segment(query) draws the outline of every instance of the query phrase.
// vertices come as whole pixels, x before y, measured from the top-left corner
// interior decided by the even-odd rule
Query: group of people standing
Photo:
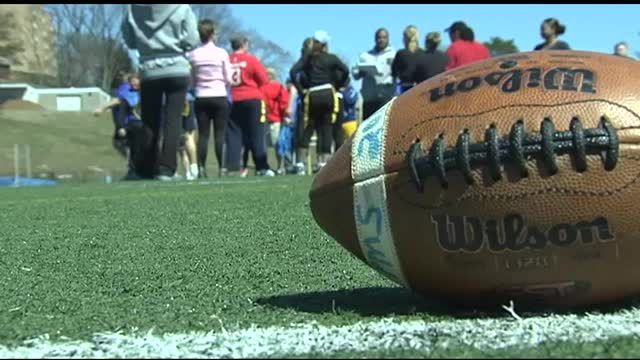
[[[439,33],[430,33],[426,36],[424,49],[421,48],[418,29],[414,26],[408,26],[403,33],[405,48],[397,51],[390,45],[388,29],[380,28],[375,33],[375,43],[374,48],[360,55],[358,64],[351,70],[336,56],[329,52],[329,36],[326,31],[317,31],[313,37],[304,40],[300,58],[292,68],[289,75],[294,85],[294,91],[300,95],[302,110],[301,116],[303,120],[298,128],[296,173],[303,173],[307,167],[309,141],[314,132],[317,134],[317,154],[316,171],[325,165],[333,151],[340,147],[344,140],[353,134],[358,126],[354,116],[344,117],[344,107],[352,105],[348,101],[356,91],[350,84],[351,74],[355,80],[362,80],[362,117],[364,121],[395,96],[403,93],[425,80],[447,70],[490,57],[488,49],[474,40],[472,30],[462,22],[456,22],[448,30],[453,44],[445,54],[438,49],[441,40]]]
[[[124,39],[128,48],[140,54],[138,74],[131,74],[120,84],[116,86],[114,100],[95,112],[100,113],[111,107],[116,127],[113,144],[120,148],[125,141],[128,149],[129,169],[126,179],[146,179],[173,180],[177,179],[178,153],[182,151],[187,179],[207,177],[208,141],[213,137],[216,157],[221,173],[246,173],[247,155],[251,152],[258,176],[275,176],[267,161],[266,144],[271,124],[279,123],[289,116],[289,90],[277,81],[275,71],[265,68],[258,58],[249,53],[249,39],[241,35],[231,38],[232,54],[215,44],[216,35],[214,22],[206,18],[198,22],[189,5],[153,4],[136,4],[129,6],[127,15],[122,25]]]
[[[429,32],[421,43],[420,33],[417,27],[412,25],[405,27],[403,34],[404,48],[396,51],[391,45],[389,40],[390,36],[388,29],[380,28],[375,33],[375,46],[370,50],[361,54],[358,63],[352,70],[353,76],[356,80],[362,79],[363,119],[367,118],[395,96],[404,93],[420,83],[445,71],[459,67],[475,61],[483,60],[491,56],[485,45],[475,41],[473,30],[463,22],[457,21],[445,30],[449,34],[451,45],[446,52],[440,51],[441,36],[439,32]]]
[[[175,180],[177,172],[177,154],[181,152],[187,179],[207,177],[208,142],[213,138],[215,156],[221,174],[247,176],[247,163],[250,152],[258,176],[273,176],[287,171],[303,175],[310,171],[309,148],[313,134],[317,135],[315,171],[323,168],[330,156],[357,130],[358,118],[366,120],[393,97],[403,93],[425,80],[448,70],[491,57],[490,49],[475,40],[474,31],[462,21],[455,22],[446,30],[452,43],[445,52],[439,51],[440,33],[432,31],[426,35],[422,47],[417,26],[406,26],[403,35],[404,48],[397,51],[391,46],[389,31],[383,28],[376,30],[374,48],[362,53],[356,66],[350,70],[345,63],[329,51],[330,34],[321,30],[304,40],[300,57],[290,70],[286,86],[278,82],[275,70],[266,68],[249,50],[249,39],[241,35],[231,37],[231,54],[216,44],[216,29],[213,21],[205,19],[198,22],[189,5],[153,4],[138,4],[129,6],[122,28],[126,47],[139,52],[139,74],[131,74],[117,87],[114,100],[96,112],[113,109],[116,128],[113,144],[124,152],[123,142],[127,143],[129,163],[128,179],[144,179]],[[558,20],[551,18],[542,22],[541,35],[545,41],[534,50],[569,49],[569,44],[558,39],[566,29]],[[277,164],[275,173],[268,163],[267,146],[275,147]],[[350,77],[363,82],[360,93],[351,85]],[[356,104],[362,100],[362,116],[356,116]]]

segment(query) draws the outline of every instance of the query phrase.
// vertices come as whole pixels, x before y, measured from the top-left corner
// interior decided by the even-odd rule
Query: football
[[[388,278],[425,296],[462,302],[499,304],[509,300],[560,307],[593,305],[617,300],[640,293],[640,114],[640,63],[625,58],[588,52],[568,51],[541,51],[494,58],[449,71],[424,82],[392,100],[365,121],[316,176],[309,194],[312,214],[319,226],[351,253]]]

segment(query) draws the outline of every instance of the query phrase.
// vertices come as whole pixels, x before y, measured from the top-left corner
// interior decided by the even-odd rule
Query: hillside
[[[42,111],[22,110],[9,110],[1,109],[0,114],[0,170],[0,175],[13,175],[13,144],[31,144],[32,166],[34,177],[48,168],[56,175],[71,174],[74,179],[82,181],[100,177],[96,173],[87,169],[91,166],[96,166],[109,171],[115,176],[121,176],[125,172],[126,162],[112,147],[111,138],[113,131],[113,125],[109,113],[96,117],[89,113],[62,113]]]

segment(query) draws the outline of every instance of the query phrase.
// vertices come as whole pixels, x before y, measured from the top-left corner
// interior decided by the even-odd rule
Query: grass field
[[[0,188],[0,358],[81,357],[378,357],[632,357],[640,354],[640,312],[637,299],[610,308],[564,314],[524,313],[517,309],[456,309],[399,288],[347,253],[320,230],[309,213],[307,193],[312,178],[298,177],[215,179],[193,183],[118,182],[100,185],[100,174],[90,172],[87,167],[98,166],[118,177],[124,171],[124,162],[111,147],[112,124],[108,115],[98,118],[85,114],[26,111],[1,111],[0,116],[0,175],[12,172],[11,146],[15,143],[31,144],[34,170],[46,168],[57,174],[73,174],[74,181],[50,188]]]
[[[487,312],[453,309],[397,287],[348,254],[316,226],[308,209],[307,192],[311,179],[307,177],[286,177],[270,179],[215,180],[196,183],[158,183],[142,182],[101,185],[76,184],[45,188],[0,189],[0,320],[0,357],[162,357],[249,357],[274,356],[369,357],[374,356],[485,357],[534,356],[627,357],[639,354],[640,313],[633,305],[588,315],[511,314],[503,309]]]

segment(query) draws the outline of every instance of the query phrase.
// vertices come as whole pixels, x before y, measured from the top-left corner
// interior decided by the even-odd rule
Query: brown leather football
[[[425,295],[481,303],[500,303],[512,299],[520,302],[560,306],[590,305],[617,300],[640,291],[640,64],[626,58],[588,52],[566,51],[542,51],[499,57],[453,70],[426,81],[388,103],[363,123],[352,139],[345,143],[315,178],[309,195],[312,213],[319,226],[357,257],[392,280]]]

